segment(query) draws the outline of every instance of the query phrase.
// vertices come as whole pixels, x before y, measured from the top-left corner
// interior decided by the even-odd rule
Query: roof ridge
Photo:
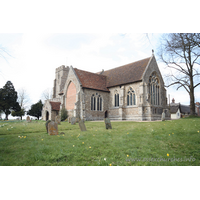
[[[149,58],[146,58],[133,62],[127,64],[117,67],[107,70],[106,69],[103,73],[108,71],[116,69],[122,67],[135,63],[148,59],[152,58],[151,57],[147,57]]]
[[[98,74],[96,73],[83,70],[82,69],[74,68],[74,69],[78,70],[89,73],[97,75],[106,77],[106,75]]]

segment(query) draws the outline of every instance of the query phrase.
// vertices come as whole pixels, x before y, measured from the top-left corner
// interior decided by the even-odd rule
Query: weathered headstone
[[[47,134],[48,132],[48,123],[52,122],[50,121],[52,120],[47,120],[47,122],[45,123]]]
[[[56,122],[52,121],[49,123],[48,124],[48,134],[51,135],[58,135],[58,124]]]
[[[71,117],[68,117],[68,122],[71,123]]]
[[[105,121],[106,129],[112,129],[111,123],[109,118],[105,118]]]
[[[163,111],[161,119],[163,121],[165,121],[165,112]]]
[[[79,120],[79,126],[81,131],[87,131],[86,128],[86,127],[83,120]]]
[[[71,125],[75,125],[76,123],[76,119],[77,118],[73,117],[71,119]]]
[[[58,124],[60,124],[61,118],[58,114],[55,118],[55,122]]]
[[[31,122],[30,117],[28,115],[26,119],[27,122]]]

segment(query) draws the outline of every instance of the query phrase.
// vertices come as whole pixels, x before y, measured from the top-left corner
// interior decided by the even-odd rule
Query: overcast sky
[[[106,70],[130,63],[142,59],[152,56],[152,49],[155,49],[155,57],[160,34],[150,33],[148,39],[146,33],[129,33],[101,34],[66,33],[58,34],[39,34],[33,33],[17,34],[13,33],[9,34],[0,33],[0,43],[2,47],[4,47],[8,54],[4,53],[5,58],[0,58],[1,73],[0,86],[2,88],[9,79],[14,85],[15,89],[25,88],[29,94],[32,103],[36,103],[40,99],[42,94],[45,89],[53,87],[53,81],[55,77],[55,69],[61,65],[74,66],[72,67],[92,72],[97,72],[103,69]],[[184,90],[176,91],[173,87],[167,90],[170,95],[170,98],[175,98],[176,102],[180,102],[184,104],[189,104],[189,96]],[[159,62],[157,57],[159,67],[162,74],[164,75],[166,71],[164,64]],[[196,100],[200,101],[200,96],[196,93]]]

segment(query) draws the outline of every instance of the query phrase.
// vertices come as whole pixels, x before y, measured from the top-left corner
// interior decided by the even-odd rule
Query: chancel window
[[[136,96],[134,90],[131,88],[130,88],[127,94],[127,106],[134,105],[136,105]]]
[[[155,105],[159,105],[160,103],[160,98],[159,94],[160,96],[159,92],[160,94],[159,80],[155,72],[153,73],[152,74],[149,79],[149,88],[150,100],[151,104]]]
[[[99,111],[102,111],[102,103],[103,103],[101,95],[98,95],[98,92],[95,96],[94,93],[91,97],[91,110],[97,111],[95,110]]]

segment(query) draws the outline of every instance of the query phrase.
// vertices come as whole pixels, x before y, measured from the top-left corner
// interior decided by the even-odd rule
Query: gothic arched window
[[[149,79],[149,87],[150,101],[152,105],[159,105],[160,103],[160,97],[159,95],[160,91],[159,93],[160,88],[159,84],[159,80],[155,72],[153,73],[152,74]]]
[[[101,95],[97,95],[99,94],[97,92],[95,96],[94,93],[91,97],[91,110],[92,110],[96,111],[94,110],[101,111],[102,111],[102,107],[103,109],[102,104],[103,103]]]
[[[119,107],[119,95],[116,91],[115,95],[114,102],[115,107]]]
[[[136,105],[136,96],[134,90],[131,88],[130,88],[127,94],[127,106],[134,105]]]

